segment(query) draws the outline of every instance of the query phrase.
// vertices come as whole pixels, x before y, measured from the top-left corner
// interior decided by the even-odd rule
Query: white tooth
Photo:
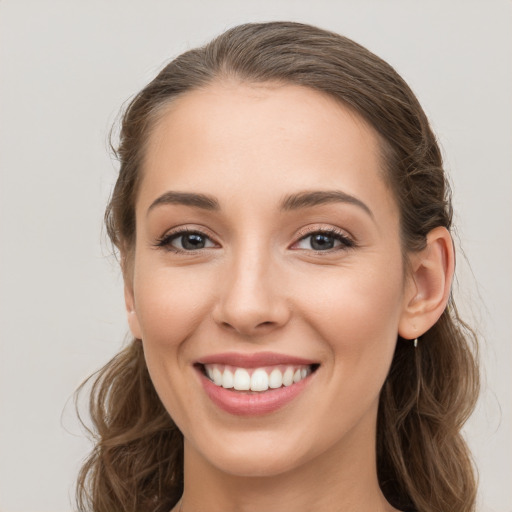
[[[269,377],[269,387],[273,389],[280,388],[283,384],[283,376],[281,371],[277,368],[275,368],[271,373]]]
[[[235,371],[234,378],[234,390],[250,390],[251,382],[251,378],[248,372],[244,369],[239,368]]]
[[[302,368],[301,371],[301,379],[305,378],[308,374],[308,370],[306,368]]]
[[[213,379],[214,383],[218,386],[221,386],[222,384],[222,374],[218,368],[214,366],[213,371]]]
[[[229,370],[225,369],[222,378],[222,387],[228,389],[233,388],[234,384],[234,380],[233,373]]]
[[[269,379],[268,375],[266,371],[262,369],[258,369],[253,372],[251,379],[251,385],[250,387],[252,391],[266,391],[269,386]]]
[[[300,381],[301,379],[301,371],[299,368],[295,373],[293,377],[293,382],[296,383]]]
[[[207,366],[209,367],[206,367],[206,372],[209,378],[213,381],[213,368],[211,366]]]
[[[286,386],[290,386],[293,382],[294,373],[293,368],[289,367],[285,370],[285,371],[283,375],[283,385]]]

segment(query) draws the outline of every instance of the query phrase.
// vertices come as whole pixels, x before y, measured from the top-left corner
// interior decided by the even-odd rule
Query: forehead
[[[375,130],[356,113],[330,96],[302,86],[266,84],[257,85],[234,82],[222,82],[187,93],[165,107],[149,138],[145,156],[139,202],[148,204],[154,197],[166,189],[202,192],[232,199],[242,191],[251,191],[251,196],[280,199],[284,194],[309,189],[342,189],[348,193],[364,197],[370,202],[394,203],[391,192],[385,184],[379,140]]]

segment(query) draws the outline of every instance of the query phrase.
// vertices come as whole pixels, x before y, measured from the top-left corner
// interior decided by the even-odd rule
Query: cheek
[[[156,267],[155,265],[141,266],[134,279],[135,300],[136,310],[142,332],[142,340],[146,362],[154,387],[168,411],[172,413],[173,420],[179,425],[193,424],[194,411],[201,405],[193,401],[198,397],[190,395],[184,376],[192,370],[188,363],[192,358],[186,353],[190,348],[186,341],[195,333],[210,309],[212,300],[208,292],[213,289],[214,284],[208,281],[208,276],[185,268]]]
[[[166,267],[146,272],[142,271],[137,274],[134,284],[135,296],[135,305],[144,340],[149,344],[170,349],[176,348],[197,326],[204,319],[205,313],[211,306],[211,292],[214,288],[207,275],[203,275],[196,270]]]
[[[314,286],[310,286],[307,294],[303,293],[303,316],[307,318],[308,325],[313,328],[327,354],[324,367],[326,387],[330,391],[323,394],[318,401],[320,408],[331,412],[319,422],[318,428],[324,429],[325,435],[340,436],[366,414],[375,414],[379,395],[389,371],[396,344],[399,318],[401,309],[402,285],[401,268],[394,272],[392,268],[386,273],[371,274],[364,272],[337,270],[338,275],[315,280]]]
[[[318,330],[334,355],[338,354],[345,361],[349,360],[353,363],[360,359],[373,360],[372,353],[383,355],[393,351],[397,336],[402,300],[402,278],[401,269],[396,263],[381,272],[377,270],[370,271],[345,268],[335,269],[306,283],[307,293],[296,291],[296,296],[303,296],[302,309],[304,315]]]

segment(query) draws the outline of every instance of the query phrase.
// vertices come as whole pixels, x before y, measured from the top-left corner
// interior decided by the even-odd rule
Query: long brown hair
[[[135,203],[147,139],[164,106],[183,94],[220,80],[231,79],[253,83],[264,82],[297,84],[326,93],[349,106],[374,127],[380,136],[384,175],[394,193],[400,210],[401,236],[404,256],[425,246],[427,232],[439,225],[451,229],[452,217],[450,190],[445,177],[440,150],[425,115],[414,94],[392,67],[363,47],[340,35],[307,25],[287,22],[274,22],[263,24],[247,24],[230,29],[205,46],[188,51],[171,62],[130,103],[124,114],[117,153],[120,163],[120,171],[105,217],[108,235],[121,254],[125,276],[129,275],[130,261],[135,239]],[[476,484],[470,454],[460,432],[476,401],[479,380],[475,353],[476,341],[472,331],[460,320],[452,296],[447,308],[435,325],[423,335],[418,348],[398,338],[392,365],[380,397],[376,445],[379,482],[386,497],[396,508],[431,512],[469,512],[475,509]],[[183,490],[183,438],[157,396],[147,370],[140,340],[135,340],[95,375],[90,400],[95,448],[80,471],[77,487],[79,510],[101,512],[132,511],[168,511],[177,501]]]

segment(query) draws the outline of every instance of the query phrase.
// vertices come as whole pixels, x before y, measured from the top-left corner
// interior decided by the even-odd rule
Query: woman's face
[[[360,117],[327,96],[304,87],[223,83],[184,95],[167,108],[149,140],[136,207],[136,242],[133,270],[126,287],[129,322],[134,335],[142,339],[149,372],[161,400],[184,435],[187,455],[228,473],[249,476],[278,474],[317,460],[373,454],[378,396],[391,362],[407,298],[399,234],[398,210],[391,192],[384,180],[376,134]]]

